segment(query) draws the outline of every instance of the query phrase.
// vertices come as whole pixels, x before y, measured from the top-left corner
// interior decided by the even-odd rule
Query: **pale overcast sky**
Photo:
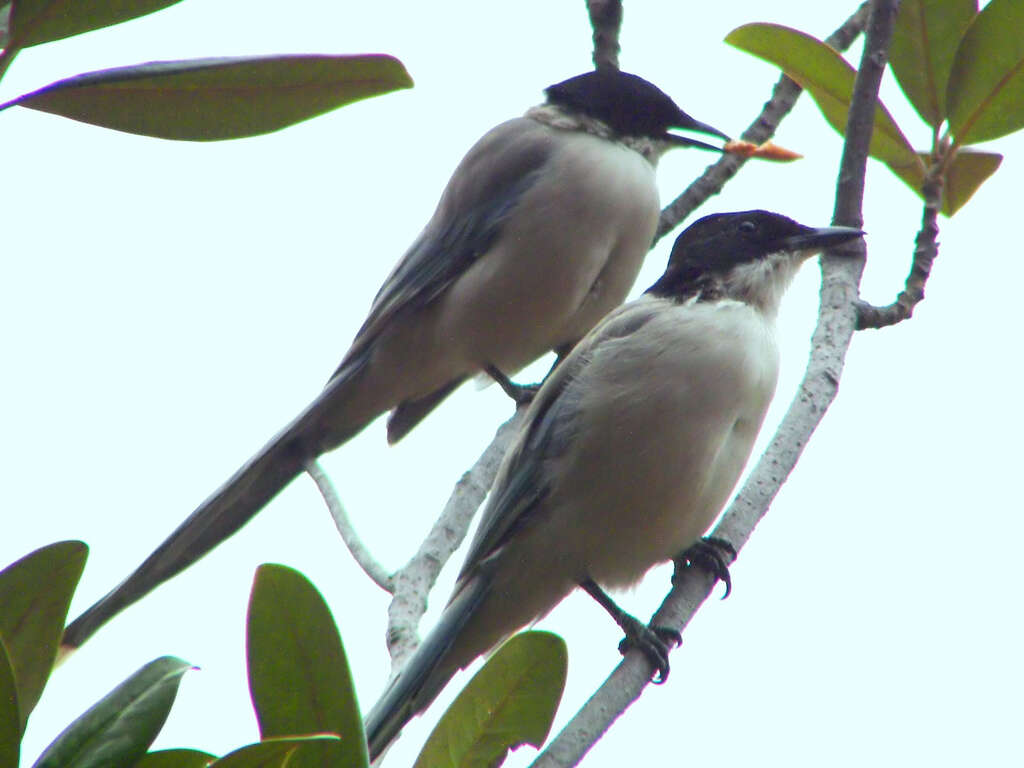
[[[50,541],[80,537],[92,550],[71,614],[76,615],[120,580],[221,481],[317,393],[340,359],[383,278],[424,224],[460,155],[488,128],[539,101],[543,87],[590,68],[590,34],[583,2],[478,3],[188,1],[129,24],[23,52],[0,87],[3,100],[77,72],[158,59],[284,52],[387,52],[403,59],[417,87],[373,99],[269,136],[214,144],[178,143],[119,134],[19,108],[3,113],[5,241],[0,307],[6,372],[2,379],[4,564]],[[1023,630],[1020,615],[1022,504],[1012,486],[1021,458],[1019,287],[1024,281],[1018,223],[1024,140],[1014,135],[990,146],[1008,156],[997,174],[953,220],[942,219],[941,250],[926,299],[910,323],[856,336],[837,402],[733,571],[734,596],[708,604],[686,633],[667,686],[650,689],[589,755],[586,765],[679,764],[820,766],[1009,764],[1019,757]],[[327,597],[343,635],[363,705],[372,704],[386,679],[385,596],[354,567],[308,479],[300,479],[232,541],[105,628],[54,675],[30,723],[23,759],[26,766],[67,723],[145,662],[164,654],[178,655],[203,669],[188,673],[157,747],[194,747],[221,754],[257,738],[244,675],[244,614],[252,572],[260,562],[283,562],[304,571]],[[719,3],[627,3],[621,65],[657,83],[694,116],[737,135],[767,100],[777,70],[720,42],[732,28],[750,21],[774,21],[824,37],[854,10],[855,4],[741,0]],[[499,390],[466,386],[397,447],[387,447],[381,422],[324,460],[367,543],[392,568],[405,562],[454,485],[512,409]],[[765,206],[817,226],[829,223],[841,141],[804,97],[775,140],[807,156],[796,165],[752,164],[700,213]],[[920,217],[920,202],[880,164],[870,163],[865,209],[869,261],[863,291],[872,301],[889,302],[902,285]],[[542,623],[569,643],[570,674],[557,729],[617,663],[618,630],[586,596],[573,596]],[[803,368],[814,318],[818,270],[807,265],[782,309],[783,375],[766,436],[788,403]],[[710,159],[698,152],[674,152],[658,171],[663,200],[673,197]],[[409,764],[461,677],[441,701],[407,731],[387,765]],[[668,589],[669,568],[659,568],[621,603],[646,617]],[[882,94],[911,140],[923,147],[930,135],[889,79]],[[650,254],[635,292],[661,273],[672,237]],[[457,555],[432,602],[443,603],[461,558]],[[525,766],[532,754],[525,749],[508,763]]]

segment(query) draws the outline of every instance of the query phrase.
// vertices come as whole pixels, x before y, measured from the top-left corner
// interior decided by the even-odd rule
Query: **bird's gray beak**
[[[794,251],[816,251],[825,249],[862,236],[865,234],[862,230],[850,227],[840,226],[829,226],[831,227],[810,228],[799,234],[783,238],[779,242],[779,250]]]
[[[723,152],[723,148],[718,146],[713,145],[691,138],[674,134],[666,134],[665,137],[670,143],[676,146],[689,147],[703,149],[718,152]]]
[[[698,132],[719,137],[726,141],[731,140],[731,137],[710,125],[696,120],[687,116],[687,120],[676,127],[686,130]]]
[[[680,117],[673,127],[683,130],[697,132],[719,137],[726,141],[730,141],[731,137],[712,126],[692,118],[684,112],[680,111]],[[668,133],[667,137],[670,142],[678,146],[694,147],[713,151],[722,152],[722,148],[691,138]]]

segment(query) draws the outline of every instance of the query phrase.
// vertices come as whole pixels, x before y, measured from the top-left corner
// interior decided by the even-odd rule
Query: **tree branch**
[[[588,13],[593,32],[593,62],[596,69],[608,68],[619,69],[618,57],[620,50],[619,37],[623,16],[623,9],[621,0],[587,0]]]
[[[345,543],[356,562],[373,582],[393,595],[388,611],[387,644],[392,660],[393,677],[418,645],[417,627],[427,607],[427,598],[441,570],[463,541],[473,516],[485,497],[493,481],[500,463],[520,425],[525,408],[520,408],[513,417],[499,427],[492,441],[475,463],[457,482],[443,510],[417,552],[401,569],[390,575],[370,553],[358,536],[331,482],[317,461],[310,461],[305,470],[315,482]]]
[[[724,186],[748,159],[732,154],[724,154],[711,165],[662,211],[655,237],[655,243],[671,231],[711,197],[719,193]],[[792,109],[803,90],[784,73],[773,88],[772,95],[761,112],[742,134],[742,139],[759,145],[772,137],[781,121]],[[864,2],[842,25],[826,38],[825,42],[840,51],[846,50],[863,30],[868,14],[868,3]]]
[[[905,287],[893,303],[883,307],[877,307],[863,301],[857,302],[857,315],[856,330],[878,329],[899,323],[911,317],[915,308],[924,298],[924,289],[930,274],[934,261],[938,254],[938,216],[942,203],[943,181],[943,164],[937,161],[929,170],[923,186],[925,204],[922,215],[922,225],[915,238],[915,247],[911,268],[905,282]]]
[[[392,660],[392,675],[396,674],[418,645],[417,627],[427,607],[427,598],[441,570],[464,539],[473,516],[493,483],[498,467],[521,423],[525,408],[520,408],[514,416],[499,427],[493,440],[473,466],[457,482],[443,511],[417,552],[392,578],[394,596],[388,610],[387,646]]]
[[[773,439],[712,535],[730,541],[739,552],[800,457],[801,452],[836,395],[844,360],[854,329],[856,314],[854,306],[865,255],[863,243],[858,241],[842,247],[843,259],[827,254],[822,260],[823,279],[818,323],[812,341],[811,356],[801,386]],[[898,0],[872,0],[865,47],[855,86],[840,169],[834,222],[860,226],[864,177],[878,89],[886,57]],[[532,765],[548,768],[576,765],[590,748],[649,683],[653,669],[644,656],[636,651],[630,653]],[[678,571],[675,584],[651,623],[682,630],[709,595],[714,585],[714,577],[694,567]]]
[[[319,491],[345,544],[356,562],[369,578],[386,592],[394,593],[393,578],[386,570],[372,555],[358,536],[330,480],[316,459],[307,463],[305,470],[316,484]]]

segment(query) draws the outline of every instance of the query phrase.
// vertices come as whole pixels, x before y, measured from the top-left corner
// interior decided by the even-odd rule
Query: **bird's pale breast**
[[[478,365],[483,357],[511,374],[549,349],[577,341],[610,310],[621,304],[632,285],[653,238],[660,206],[652,166],[633,150],[591,135],[543,129],[555,133],[558,147],[539,181],[525,194],[494,249],[476,262],[444,297],[440,333],[455,339],[471,364]]]
[[[549,525],[568,529],[549,533],[560,541],[575,541],[574,563],[585,575],[611,587],[635,582],[654,564],[669,559],[691,545],[706,530],[726,502],[748,458],[776,385],[778,360],[772,325],[759,311],[737,301],[677,306],[657,313],[652,320],[627,337],[601,347],[581,374],[580,430],[574,437],[574,447],[552,475],[560,479],[549,500],[552,506],[564,506]]]

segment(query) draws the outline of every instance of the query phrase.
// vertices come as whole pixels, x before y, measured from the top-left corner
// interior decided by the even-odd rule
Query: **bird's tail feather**
[[[437,625],[419,647],[399,674],[391,683],[365,719],[365,728],[371,760],[375,760],[399,734],[408,721],[427,708],[438,695],[458,669],[467,660],[446,658],[454,642],[488,591],[491,582],[487,574],[478,572],[461,589],[445,609]]]
[[[209,497],[125,580],[81,615],[66,628],[61,645],[71,649],[78,647],[115,615],[191,565],[239,530],[296,477],[302,472],[307,462],[355,435],[376,415],[346,413],[346,385],[352,377],[335,377],[319,397]]]

